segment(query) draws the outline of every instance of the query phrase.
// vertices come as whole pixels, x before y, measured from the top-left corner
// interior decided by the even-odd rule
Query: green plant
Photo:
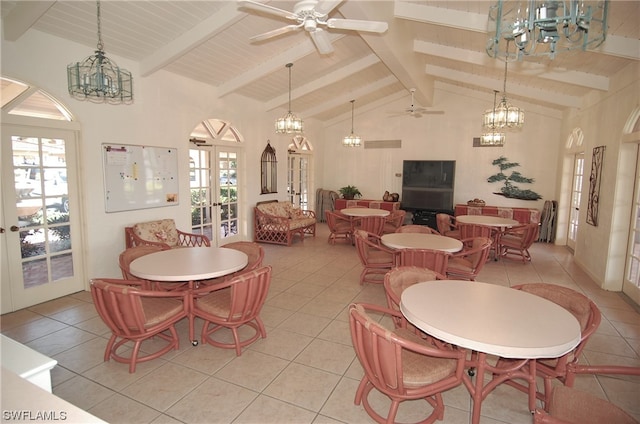
[[[347,199],[351,199],[360,198],[362,195],[360,191],[354,186],[349,185],[339,189],[339,191],[343,198]]]
[[[525,200],[537,200],[542,198],[539,194],[529,189],[523,190],[512,184],[512,182],[523,183],[533,183],[535,179],[525,177],[517,171],[512,171],[511,175],[508,176],[502,172],[513,167],[521,166],[520,164],[515,162],[508,162],[507,158],[502,156],[492,162],[492,165],[498,166],[500,168],[500,172],[491,176],[486,180],[490,183],[500,181],[504,181],[504,185],[501,189],[501,193],[493,193],[495,194],[499,194],[509,198],[513,198]]]

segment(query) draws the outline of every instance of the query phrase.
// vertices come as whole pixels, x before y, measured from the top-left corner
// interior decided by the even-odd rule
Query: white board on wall
[[[114,144],[102,144],[105,200],[105,206],[106,212],[114,212],[177,205],[179,204],[178,189],[178,166],[177,149],[173,148],[133,145]]]

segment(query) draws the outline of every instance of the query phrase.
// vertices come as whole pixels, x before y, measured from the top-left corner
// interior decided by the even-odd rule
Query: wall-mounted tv
[[[402,204],[403,209],[414,210],[451,210],[453,207],[453,197],[455,177],[455,161],[413,160],[405,160],[403,163],[403,171]]]

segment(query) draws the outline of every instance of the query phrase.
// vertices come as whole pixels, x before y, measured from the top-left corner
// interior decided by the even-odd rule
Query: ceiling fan
[[[423,107],[417,106],[415,104],[414,94],[416,90],[415,88],[410,88],[411,96],[411,105],[407,108],[400,112],[391,112],[393,117],[408,115],[414,117],[419,118],[427,114],[444,114],[445,112],[441,110],[430,110]]]
[[[321,27],[325,26],[328,29],[334,29],[384,33],[388,28],[388,24],[384,22],[335,18],[328,18],[328,14],[344,0],[303,0],[296,3],[291,12],[251,0],[238,0],[237,4],[241,7],[266,13],[296,22],[292,24],[249,38],[251,42],[258,42],[287,33],[296,31],[302,28],[309,33],[316,47],[320,54],[328,54],[334,50],[327,32]]]

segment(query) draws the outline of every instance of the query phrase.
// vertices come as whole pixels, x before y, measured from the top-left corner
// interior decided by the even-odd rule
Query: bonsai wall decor
[[[604,158],[605,146],[598,146],[593,149],[592,160],[592,164],[590,178],[590,183],[586,222],[594,226],[598,226],[599,193],[600,189],[602,167]]]
[[[523,190],[513,184],[513,182],[518,183],[533,183],[534,179],[525,177],[517,171],[512,171],[511,175],[508,176],[502,171],[519,166],[521,164],[514,162],[508,162],[507,158],[501,156],[497,159],[493,160],[492,165],[498,166],[500,168],[500,172],[489,177],[487,181],[491,183],[499,181],[504,181],[504,185],[499,193],[493,193],[498,195],[502,195],[508,198],[512,198],[524,200],[537,200],[542,198],[540,195],[533,191],[528,189]]]

